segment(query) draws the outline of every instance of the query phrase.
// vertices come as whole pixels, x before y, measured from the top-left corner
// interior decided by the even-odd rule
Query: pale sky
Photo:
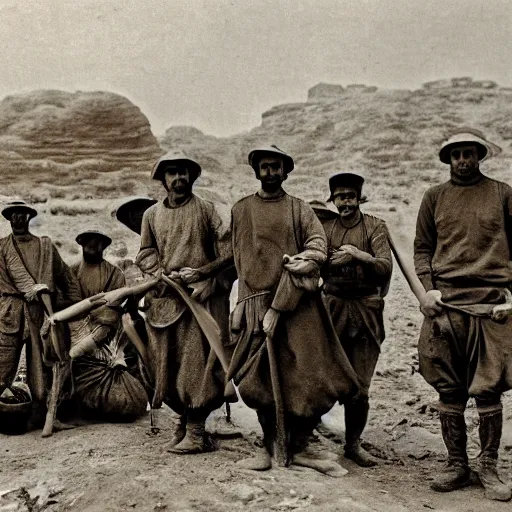
[[[320,82],[347,84],[364,83],[385,88],[417,88],[429,80],[459,76],[496,80],[500,85],[512,86],[512,2],[508,0],[35,0],[0,0],[0,97],[20,91],[45,88],[71,90],[108,90],[124,94],[140,107],[150,120],[154,133],[159,134],[172,125],[191,125],[213,135],[228,135],[247,130],[259,124],[262,112],[277,104],[306,100],[308,88]]]

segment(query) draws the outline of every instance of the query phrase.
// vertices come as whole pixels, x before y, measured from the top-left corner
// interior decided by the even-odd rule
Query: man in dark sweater
[[[333,201],[339,213],[322,222],[327,238],[329,256],[323,271],[325,300],[340,341],[359,379],[361,390],[356,399],[347,400],[344,404],[346,429],[345,436],[345,456],[363,467],[374,466],[378,461],[361,447],[360,437],[366,425],[369,409],[368,393],[384,336],[383,312],[385,295],[387,291],[392,270],[392,260],[386,226],[383,220],[361,212],[363,177],[352,173],[340,173],[331,177],[329,181],[331,195],[329,200]]]
[[[479,162],[492,154],[496,147],[474,131],[454,134],[441,148],[440,159],[451,167],[450,180],[427,190],[419,210],[414,250],[416,272],[427,292],[422,311],[425,316],[419,342],[420,372],[439,394],[439,410],[443,437],[448,453],[448,465],[433,482],[432,488],[437,491],[451,491],[470,484],[470,472],[466,450],[467,438],[464,411],[469,397],[474,397],[480,418],[479,432],[481,444],[478,473],[488,498],[504,501],[510,500],[512,492],[499,478],[496,469],[503,419],[500,395],[512,387],[512,322],[510,318],[495,321],[494,308],[505,300],[512,280],[511,254],[512,190],[507,184],[489,178],[480,173]]]

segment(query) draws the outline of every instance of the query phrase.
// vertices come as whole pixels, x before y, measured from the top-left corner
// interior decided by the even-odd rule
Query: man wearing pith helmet
[[[238,202],[232,208],[233,251],[238,277],[238,302],[232,314],[231,330],[236,346],[228,375],[233,377],[244,402],[256,411],[263,433],[263,448],[253,457],[238,462],[243,468],[262,471],[272,468],[272,455],[276,456],[281,465],[291,463],[310,467],[332,476],[340,476],[345,472],[337,463],[317,452],[311,443],[313,431],[320,419],[340,397],[357,391],[356,377],[330,323],[319,289],[320,267],[327,258],[326,238],[322,226],[309,205],[285,192],[281,186],[294,167],[293,158],[274,145],[251,150],[248,160],[260,183],[260,190]]]
[[[501,481],[496,470],[503,420],[501,394],[512,388],[512,318],[498,314],[496,306],[509,299],[512,274],[510,243],[512,235],[512,189],[507,184],[487,177],[480,171],[480,162],[500,152],[499,148],[485,139],[482,134],[474,130],[464,130],[456,133],[443,143],[439,153],[440,160],[450,168],[449,180],[426,191],[418,214],[414,252],[416,272],[425,287],[427,297],[422,310],[425,317],[418,346],[421,375],[439,392],[439,409],[442,434],[448,453],[448,465],[435,479],[431,486],[435,491],[451,491],[470,484],[470,472],[466,448],[467,438],[464,414],[468,398],[474,397],[479,415],[479,434],[481,446],[477,471],[488,498],[507,502],[512,496],[511,488]]]
[[[345,417],[345,457],[364,467],[374,466],[378,461],[361,446],[361,436],[366,425],[369,412],[369,389],[380,352],[380,346],[385,337],[383,320],[384,298],[387,292],[392,270],[392,260],[386,225],[381,219],[360,211],[360,205],[365,199],[362,195],[364,177],[348,172],[334,175],[329,179],[330,199],[339,211],[322,222],[327,238],[329,257],[323,269],[325,299],[338,336],[358,377],[361,388],[357,398],[344,401]]]
[[[230,233],[212,203],[196,196],[191,189],[201,173],[201,167],[196,161],[180,152],[171,151],[159,159],[153,169],[152,178],[161,182],[166,192],[166,197],[148,208],[142,217],[141,244],[136,263],[143,272],[157,276],[162,273],[177,281],[191,293],[191,297],[209,308],[211,302],[215,300],[216,288],[215,275],[224,268],[223,264],[232,264]],[[223,404],[225,373],[193,314],[175,292],[163,283],[146,295],[146,319],[155,390],[151,405],[157,409],[164,401],[181,417],[174,427],[171,451],[180,454],[200,452],[210,448],[205,432],[205,422],[209,413]]]

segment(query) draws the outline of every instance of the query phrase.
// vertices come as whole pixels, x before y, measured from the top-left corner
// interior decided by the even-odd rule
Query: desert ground
[[[227,223],[231,204],[257,189],[257,181],[244,159],[251,148],[262,143],[275,143],[296,157],[297,168],[284,185],[289,192],[307,200],[327,198],[327,176],[341,170],[362,172],[368,181],[365,190],[369,200],[362,210],[383,217],[410,257],[416,213],[425,188],[447,179],[447,170],[436,159],[437,147],[448,129],[465,124],[480,128],[504,150],[500,156],[481,165],[486,174],[508,182],[511,153],[510,116],[510,90],[491,83],[460,79],[428,84],[418,91],[381,91],[365,86],[348,87],[320,85],[311,89],[307,103],[278,106],[263,114],[261,127],[230,138],[219,139],[189,127],[173,127],[155,138],[144,115],[125,98],[104,93],[70,95],[53,91],[26,93],[0,101],[0,202],[20,197],[32,203],[40,213],[32,222],[33,233],[50,235],[68,264],[79,258],[79,247],[73,240],[81,229],[102,229],[115,239],[105,256],[112,261],[136,257],[138,237],[116,221],[111,214],[121,199],[135,194],[161,198],[160,186],[148,178],[152,161],[165,150],[179,146],[201,162],[204,170],[195,187],[197,194],[216,203]],[[163,408],[158,415],[159,434],[151,435],[148,416],[132,424],[90,424],[43,439],[39,430],[22,436],[0,436],[0,511],[219,511],[236,510],[387,511],[507,511],[511,504],[488,502],[477,480],[471,488],[443,495],[429,491],[429,481],[442,465],[445,454],[435,409],[436,395],[417,372],[416,346],[422,315],[396,264],[385,311],[386,339],[371,390],[371,413],[365,437],[366,447],[382,460],[378,468],[362,469],[343,458],[343,408],[337,405],[323,420],[333,433],[327,437],[318,432],[318,446],[338,458],[349,474],[337,480],[300,467],[278,468],[262,473],[239,470],[234,463],[252,452],[261,435],[255,414],[240,402],[233,406],[232,419],[238,436],[226,436],[224,411],[215,412],[206,424],[218,447],[213,453],[185,456],[168,453],[170,410]],[[512,397],[504,397],[505,417],[500,466],[503,477],[512,480]],[[466,415],[470,431],[469,451],[473,464],[478,453],[477,414],[471,401]],[[8,223],[0,222],[0,236],[9,233]]]

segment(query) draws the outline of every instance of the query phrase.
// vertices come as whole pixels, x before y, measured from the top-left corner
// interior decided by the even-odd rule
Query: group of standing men
[[[195,453],[211,449],[205,429],[206,418],[226,400],[236,399],[226,384],[233,380],[243,401],[256,412],[263,432],[263,448],[252,457],[238,462],[242,468],[257,470],[270,469],[273,455],[284,465],[291,463],[310,467],[334,477],[345,472],[337,463],[316,451],[313,431],[336,402],[344,404],[346,429],[345,456],[367,468],[378,461],[362,448],[360,440],[368,418],[370,384],[384,337],[383,308],[393,266],[387,229],[384,221],[361,212],[363,177],[350,173],[337,174],[328,181],[336,213],[288,195],[281,186],[295,167],[292,157],[273,145],[252,150],[248,159],[261,188],[232,206],[231,227],[225,225],[213,204],[196,196],[191,189],[201,173],[200,164],[182,154],[171,151],[158,160],[151,175],[165,187],[166,197],[145,210],[141,228],[141,247],[135,262],[144,274],[175,281],[213,316],[219,327],[229,367],[225,369],[195,315],[165,279],[145,295],[144,305],[154,409],[166,403],[180,416],[174,427],[172,452]],[[450,181],[427,190],[419,211],[415,244],[415,269],[427,293],[421,307],[425,318],[419,345],[421,374],[438,391],[441,428],[450,459],[431,487],[438,491],[450,491],[470,484],[464,411],[468,397],[475,397],[480,417],[481,454],[478,473],[490,499],[509,500],[512,492],[499,478],[496,469],[503,417],[500,396],[512,386],[512,324],[508,316],[497,320],[493,316],[496,306],[506,301],[512,278],[510,259],[512,188],[482,175],[478,163],[489,155],[492,145],[473,133],[458,133],[442,145],[440,160],[450,165]],[[18,296],[18,309],[30,308],[30,291],[44,281],[36,273],[30,287],[4,287],[5,275],[11,259],[20,256],[12,214],[13,237],[1,241],[0,298]],[[235,278],[239,279],[237,303],[229,317],[229,292]]]

